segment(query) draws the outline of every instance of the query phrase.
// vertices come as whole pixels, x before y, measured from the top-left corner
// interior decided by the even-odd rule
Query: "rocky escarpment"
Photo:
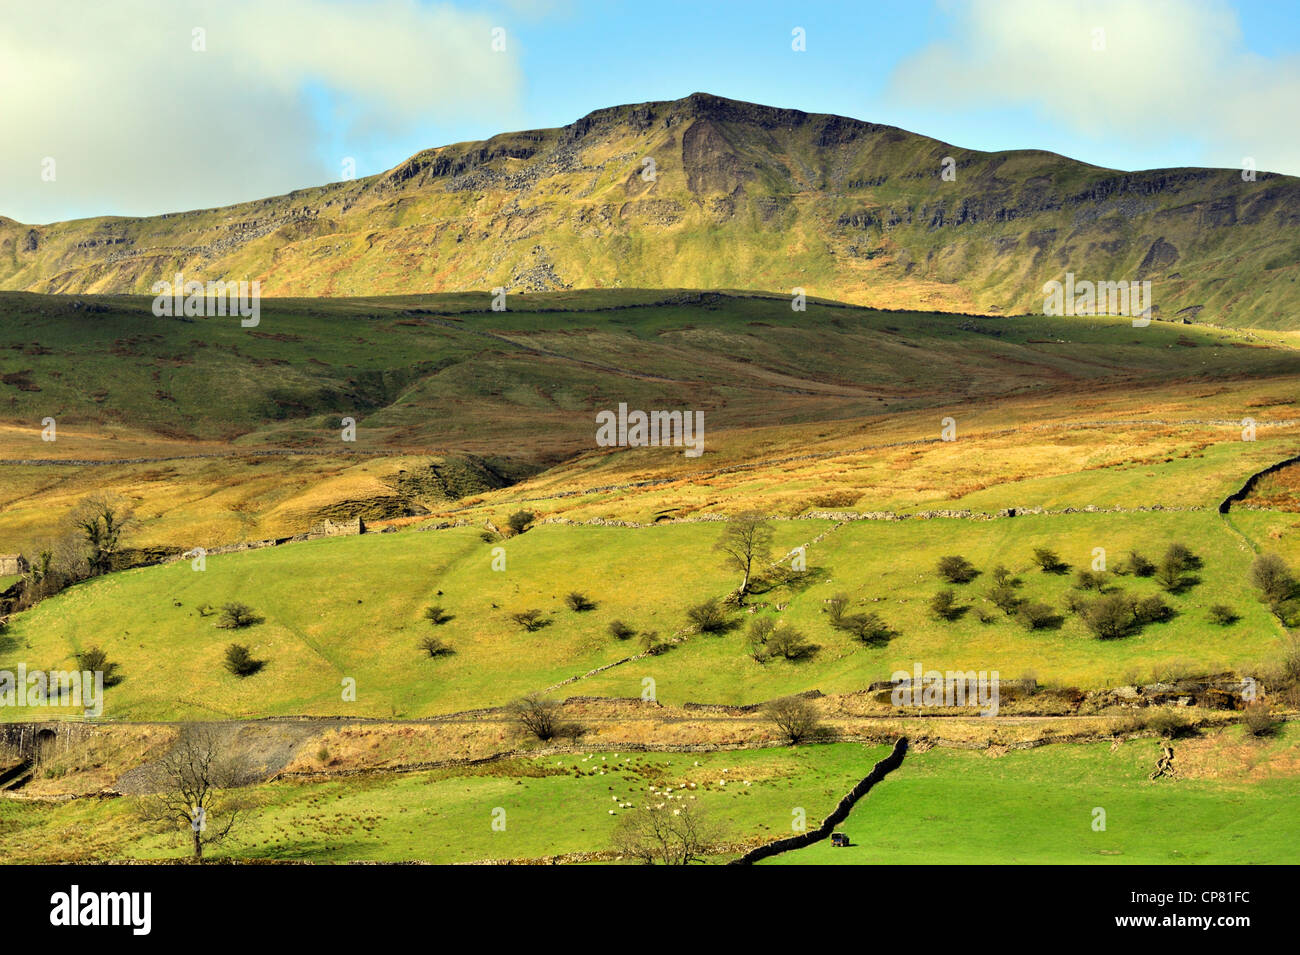
[[[1244,176],[1237,170],[1183,169],[1116,172],[1035,150],[981,153],[864,120],[751,104],[698,93],[683,99],[599,109],[562,128],[523,131],[421,151],[383,174],[223,208],[139,218],[102,218],[32,227],[0,218],[0,288],[47,292],[147,292],[155,282],[183,271],[188,277],[260,280],[267,295],[357,295],[507,288],[516,291],[601,287],[792,289],[865,305],[998,314],[1041,311],[1043,284],[1069,272],[1092,281],[1150,280],[1157,317],[1229,325],[1300,327],[1300,181],[1264,172]]]

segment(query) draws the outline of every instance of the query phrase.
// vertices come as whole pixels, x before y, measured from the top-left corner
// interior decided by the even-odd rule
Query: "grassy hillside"
[[[919,661],[927,667],[1000,671],[1005,679],[1032,673],[1045,683],[1096,688],[1183,671],[1251,671],[1281,655],[1284,637],[1245,583],[1251,555],[1212,512],[1017,517],[1000,521],[858,522],[838,527],[819,521],[776,522],[777,554],[826,534],[808,549],[809,581],[757,596],[760,613],[793,625],[820,648],[809,661],[756,663],[747,653],[744,612],[723,635],[688,634],[687,607],[737,586],[713,549],[721,528],[712,522],[643,528],[539,526],[500,545],[483,542],[474,528],[330,539],[209,558],[202,573],[186,562],[121,572],[78,585],[15,617],[0,641],[0,669],[71,667],[75,652],[97,644],[118,664],[124,680],[107,691],[105,714],[112,719],[190,719],[302,714],[409,718],[498,705],[640,653],[637,640],[619,641],[607,632],[611,621],[685,641],[664,655],[635,660],[566,685],[564,693],[639,697],[646,677],[654,678],[660,700],[751,703],[814,687],[827,692],[853,692]],[[1168,598],[1177,616],[1124,638],[1100,642],[1063,609],[1071,577],[1041,573],[1032,566],[1032,547],[1048,545],[1075,567],[1088,566],[1095,546],[1107,547],[1112,563],[1134,547],[1156,558],[1172,540],[1182,540],[1204,559],[1198,583]],[[1030,631],[1000,613],[988,624],[975,619],[997,562],[1023,577],[1023,597],[1048,602],[1063,615],[1058,629]],[[938,558],[951,552],[967,555],[985,574],[957,590],[973,609],[954,623],[932,619],[925,602],[942,585],[933,571]],[[898,633],[884,646],[865,646],[828,626],[823,601],[842,591],[856,611],[876,610]],[[220,630],[200,609],[236,600],[249,604],[264,621],[241,631]],[[265,669],[241,680],[222,669],[224,648],[234,640],[249,645]],[[454,655],[429,660],[416,646],[430,632],[452,644]],[[1206,611],[1214,603],[1228,603],[1242,618],[1230,627],[1210,623]],[[540,609],[548,625],[530,634],[511,620],[513,612]],[[589,595],[597,608],[579,614],[566,608],[563,596],[575,588]],[[1159,591],[1152,580],[1120,576],[1115,583],[1142,596]],[[452,619],[435,629],[421,617],[424,607],[441,604]],[[45,714],[15,708],[0,715],[27,720]],[[356,680],[356,701],[343,701],[343,680]],[[493,570],[494,546],[504,547],[505,569]]]
[[[908,755],[903,766],[859,804],[842,828],[853,845],[836,849],[827,842],[773,858],[771,864],[1294,864],[1300,823],[1293,809],[1298,734],[1291,728],[1280,738],[1254,741],[1235,730],[1178,745],[1184,778],[1154,782],[1146,778],[1159,753],[1155,741],[1138,739],[1115,748],[1106,743],[1011,752],[992,760],[984,753],[936,749]],[[1105,810],[1105,831],[1093,831],[1094,809]]]
[[[1290,336],[1249,334],[1160,323],[1136,330],[1125,320],[965,317],[877,311],[816,302],[798,314],[781,298],[627,291],[517,296],[506,312],[490,312],[485,296],[424,296],[355,300],[267,300],[259,328],[245,329],[229,317],[183,321],[152,316],[147,298],[0,295],[0,551],[28,551],[55,534],[78,499],[108,490],[134,502],[140,522],[130,535],[135,546],[208,546],[299,533],[324,516],[361,514],[371,521],[483,504],[453,516],[479,521],[522,499],[542,513],[644,520],[757,501],[771,513],[796,514],[810,508],[984,507],[1210,501],[1210,495],[1265,463],[1295,431],[1277,425],[1300,417],[1288,384],[1300,367]],[[641,409],[696,409],[705,412],[705,454],[687,459],[676,449],[600,449],[595,446],[594,412],[622,403]],[[1249,415],[1260,421],[1258,442],[1241,442],[1237,422]],[[959,445],[937,441],[942,416],[958,421]],[[617,492],[573,492],[647,481],[660,482]],[[356,442],[342,441],[342,418],[356,420]],[[57,441],[42,440],[44,418],[57,419]],[[503,493],[491,490],[549,468]],[[886,446],[922,440],[932,448]]]
[[[1151,280],[1158,315],[1226,325],[1297,328],[1300,188],[1291,177],[1264,173],[1247,183],[1236,170],[1170,169],[1128,173],[1094,167],[1042,151],[977,152],[867,121],[764,107],[696,93],[686,99],[602,109],[562,128],[519,132],[424,151],[383,174],[226,207],[145,218],[108,217],[32,226],[0,218],[0,288],[63,293],[138,292],[181,271],[190,279],[260,280],[268,295],[345,296],[506,288],[516,292],[579,288],[722,288],[791,290],[875,306],[997,313],[1042,311],[1042,284],[1070,272],[1093,281]],[[955,160],[955,181],[939,176],[946,157]],[[643,179],[644,159],[654,160],[654,177]]]

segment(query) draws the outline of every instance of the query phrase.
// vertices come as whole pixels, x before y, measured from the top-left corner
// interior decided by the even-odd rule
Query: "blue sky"
[[[1300,174],[1300,4],[1254,0],[937,0],[837,2],[587,2],[583,0],[435,3],[418,0],[286,0],[266,5],[247,0],[114,0],[103,19],[70,0],[55,0],[38,10],[13,2],[0,22],[0,82],[18,94],[0,102],[0,123],[12,134],[0,149],[0,214],[32,222],[99,214],[151,214],[249,199],[338,179],[349,156],[359,177],[381,171],[423,148],[516,129],[563,125],[600,106],[680,97],[698,91],[813,112],[831,112],[894,125],[974,149],[1044,148],[1097,164],[1124,169],[1187,165],[1238,166],[1247,156],[1261,168]],[[505,29],[505,51],[489,50],[493,27]],[[57,160],[57,178],[37,178],[42,161]],[[792,50],[793,29],[805,31],[806,51]],[[195,30],[203,30],[203,50],[193,50]]]
[[[983,109],[949,108],[937,97],[928,104],[903,102],[889,82],[901,63],[937,40],[961,40],[960,4],[904,0],[804,3],[785,0],[710,3],[669,0],[654,3],[574,2],[539,5],[550,13],[531,17],[514,14],[515,4],[475,4],[509,25],[517,41],[527,85],[516,124],[519,128],[562,125],[600,106],[678,97],[699,91],[777,106],[832,113],[893,125],[975,149],[1046,148],[1101,165],[1132,169],[1207,163],[1205,140],[1214,130],[1195,126],[1161,141],[1140,144],[1107,130],[1089,136],[1045,119],[1036,109],[1012,102],[989,102]],[[1221,6],[1237,14],[1245,48],[1265,58],[1300,57],[1300,5],[1277,0],[1245,0]],[[446,131],[442,141],[481,138],[494,132],[494,117]],[[807,51],[798,55],[790,49],[793,26],[806,29]],[[1293,123],[1300,114],[1299,100],[1285,121]],[[1051,9],[1054,0],[1035,0],[1038,9]],[[1087,76],[1079,76],[1080,89],[1089,85]],[[1124,6],[1152,8],[1155,4],[1135,3]]]

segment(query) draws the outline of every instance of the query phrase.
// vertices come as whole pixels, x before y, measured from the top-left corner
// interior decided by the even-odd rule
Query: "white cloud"
[[[110,5],[46,0],[39,4],[7,4],[0,30],[0,214],[24,221],[48,221],[76,210],[133,213],[188,209],[256,198],[340,178],[341,157],[325,158],[321,151],[351,132],[358,142],[405,135],[429,126],[514,109],[522,81],[515,49],[491,51],[491,17],[407,0],[232,0],[217,6],[198,0],[116,0]],[[43,158],[55,159],[55,182],[41,181]],[[192,50],[195,28],[205,31],[205,53]],[[319,103],[327,102],[334,116],[322,118]]]
[[[1100,143],[1121,137],[1131,143],[1156,144],[1178,139],[1199,143],[1205,164],[1236,168],[1247,155],[1262,169],[1300,175],[1300,132],[1293,120],[1300,97],[1300,57],[1265,59],[1246,49],[1235,12],[1220,3],[1185,0],[1058,0],[974,0],[946,5],[955,18],[955,40],[932,44],[901,62],[892,79],[892,93],[911,103],[952,111],[1015,106],[1034,108],[1046,125],[1055,124]],[[1103,31],[1104,49],[1093,49],[1097,30]]]

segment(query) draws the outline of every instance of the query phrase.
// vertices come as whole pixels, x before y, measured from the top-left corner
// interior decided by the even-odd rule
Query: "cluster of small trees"
[[[826,602],[825,610],[829,615],[832,628],[845,633],[869,646],[882,646],[895,636],[896,632],[875,612],[853,614],[849,613],[850,601],[847,595],[841,593],[835,595]]]
[[[524,630],[530,633],[540,630],[550,625],[551,620],[547,619],[542,610],[533,608],[510,614],[510,619]],[[584,613],[596,609],[597,603],[584,593],[575,591],[567,594],[564,599],[565,603],[573,612]]]
[[[1160,561],[1154,562],[1133,550],[1111,571],[1100,569],[1078,569],[1074,575],[1073,590],[1065,598],[1065,611],[1077,615],[1097,638],[1110,639],[1133,633],[1147,624],[1171,620],[1175,612],[1160,595],[1136,596],[1114,586],[1115,576],[1153,577],[1167,593],[1178,593],[1199,582],[1191,573],[1201,566],[1201,560],[1187,546],[1177,542],[1170,544]],[[1001,564],[991,571],[992,584],[983,596],[994,607],[1029,630],[1059,627],[1065,618],[1049,604],[1025,598],[1018,592],[1024,582]],[[940,558],[935,571],[943,581],[957,585],[969,583],[981,574],[964,556],[952,555]],[[972,608],[962,603],[955,589],[943,588],[930,597],[929,610],[936,619],[953,622]],[[1038,547],[1033,550],[1033,563],[1045,574],[1062,575],[1071,569],[1052,548]],[[1226,626],[1238,618],[1231,608],[1218,603],[1210,609],[1210,620]],[[976,611],[981,622],[989,623],[998,618],[981,607]]]
[[[454,647],[436,634],[430,634],[421,638],[418,644],[420,650],[424,652],[430,659],[454,654]],[[423,616],[435,630],[450,621],[454,617],[440,604],[434,604],[426,607],[423,612]]]
[[[654,631],[644,631],[639,634],[639,643],[644,653],[652,655],[658,655],[672,648],[670,643],[660,641],[658,633]],[[621,620],[617,619],[609,623],[607,630],[611,636],[617,640],[626,641],[638,636],[636,629],[628,625]]]
[[[16,609],[24,609],[80,581],[109,572],[115,567],[122,551],[122,538],[135,522],[130,504],[112,495],[100,494],[84,499],[71,511],[61,532],[40,545],[24,578],[24,587]]]
[[[766,663],[775,659],[783,659],[791,661],[803,660],[815,655],[819,647],[807,640],[803,633],[785,623],[778,624],[769,617],[757,617],[750,622],[748,634],[748,644],[750,656],[759,663]]]

